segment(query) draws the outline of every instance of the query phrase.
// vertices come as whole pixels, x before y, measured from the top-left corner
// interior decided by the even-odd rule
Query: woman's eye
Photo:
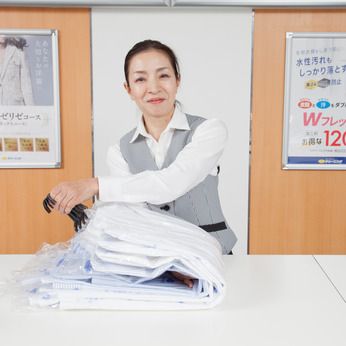
[[[162,78],[168,78],[171,77],[167,74],[163,74],[159,77]]]
[[[135,82],[141,82],[145,80],[143,77],[138,77],[140,78],[135,79]]]

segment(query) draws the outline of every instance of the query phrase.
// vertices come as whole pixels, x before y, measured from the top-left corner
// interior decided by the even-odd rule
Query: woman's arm
[[[216,118],[205,121],[196,129],[191,142],[184,147],[170,166],[161,170],[153,171],[146,171],[136,174],[131,174],[127,163],[124,159],[118,146],[112,147],[108,152],[107,161],[112,175],[103,177],[93,178],[61,183],[54,187],[50,193],[57,202],[55,208],[64,213],[69,213],[74,206],[98,194],[100,200],[107,202],[111,201],[120,202],[137,203],[146,202],[154,204],[162,204],[174,200],[183,195],[204,180],[212,171],[218,163],[226,144],[228,134],[224,123]]]
[[[102,177],[98,177],[99,189],[99,199],[103,201],[146,202],[154,204],[160,204],[169,202],[183,195],[205,179],[217,165],[226,144],[227,138],[227,129],[223,122],[217,119],[211,119],[205,121],[197,127],[190,143],[188,143],[178,155],[175,160],[169,167],[155,171],[146,171],[133,175],[126,170],[127,164],[123,158],[118,147],[111,148],[108,153],[108,161],[111,171],[112,176]],[[124,172],[122,176],[116,174],[119,170]]]
[[[50,195],[56,202],[55,209],[59,210],[60,212],[68,214],[74,206],[91,198],[99,193],[99,189],[98,178],[89,178],[87,179],[82,179],[71,181],[62,182],[57,185],[51,190]],[[118,144],[109,148],[107,156],[107,160],[109,167],[111,176],[116,179],[123,177],[127,177],[131,175],[128,165],[121,154]]]

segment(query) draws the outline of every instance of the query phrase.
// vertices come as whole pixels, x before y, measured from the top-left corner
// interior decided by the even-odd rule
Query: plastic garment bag
[[[222,274],[223,264],[221,247],[217,240],[198,227],[183,220],[153,211],[141,206],[118,203],[98,203],[88,211],[89,221],[83,230],[66,243],[53,245],[45,245],[26,268],[16,274],[15,281],[16,287],[20,289],[21,295],[30,306],[63,309],[98,309],[155,310],[198,309],[210,308],[220,303],[225,293],[225,284]],[[192,289],[173,277],[171,271],[179,272],[194,279]]]

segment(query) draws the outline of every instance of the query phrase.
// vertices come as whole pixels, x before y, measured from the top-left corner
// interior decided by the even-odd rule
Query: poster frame
[[[60,117],[60,99],[59,66],[58,37],[58,29],[22,29],[5,28],[0,30],[0,35],[19,36],[50,36],[51,41],[52,73],[53,106],[55,115],[53,125],[54,144],[52,155],[54,158],[45,162],[8,162],[8,160],[0,160],[0,169],[3,168],[61,168],[61,140]],[[0,154],[3,157],[5,153],[4,149]]]
[[[346,170],[346,164],[309,164],[305,163],[299,164],[294,164],[288,163],[288,149],[290,137],[290,116],[291,94],[290,95],[291,87],[292,64],[294,63],[292,58],[293,40],[296,38],[323,38],[325,39],[346,38],[346,33],[340,32],[286,32],[286,42],[285,65],[284,101],[283,141],[282,142],[282,169],[285,170]],[[334,158],[333,155],[328,155],[328,158]]]

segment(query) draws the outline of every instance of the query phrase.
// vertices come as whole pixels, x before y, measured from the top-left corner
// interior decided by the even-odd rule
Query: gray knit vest
[[[194,224],[199,226],[208,232],[220,242],[224,254],[228,254],[232,249],[237,240],[235,235],[226,222],[221,207],[218,192],[218,176],[208,175],[203,181],[182,196],[171,202],[159,205],[147,203],[150,209],[172,214]],[[134,142],[130,143],[136,129],[134,129],[121,138],[120,143],[120,149],[123,156],[127,162],[131,173],[136,174],[146,170],[158,170],[155,160],[152,156],[148,147],[144,136],[139,135]],[[186,115],[191,130],[175,130],[163,164],[162,169],[167,167],[173,162],[180,151],[190,142],[196,128],[206,119],[196,116]]]

